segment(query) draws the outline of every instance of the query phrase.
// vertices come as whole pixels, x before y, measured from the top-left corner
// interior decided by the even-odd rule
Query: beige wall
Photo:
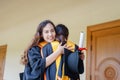
[[[79,35],[81,31],[84,31],[86,34],[86,30],[87,26],[105,22],[114,20],[119,19],[120,19],[120,0],[75,0],[58,0],[60,1],[54,0],[45,1],[39,0],[14,0],[0,0],[0,45],[6,44],[8,45],[5,68],[4,76],[4,80],[19,80],[18,73],[22,71],[24,67],[19,63],[20,55],[23,51],[26,46],[29,42],[31,38],[34,34],[36,28],[40,21],[45,20],[43,19],[48,19],[52,20],[55,24],[62,23],[69,27],[70,33],[69,39],[73,41],[78,44],[79,40]],[[85,72],[82,76],[82,80],[85,80]],[[86,46],[86,41],[85,39],[84,46]]]

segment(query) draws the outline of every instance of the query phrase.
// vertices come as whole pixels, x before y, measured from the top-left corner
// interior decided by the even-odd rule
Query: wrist
[[[55,53],[59,55],[61,54],[60,50],[56,50]]]

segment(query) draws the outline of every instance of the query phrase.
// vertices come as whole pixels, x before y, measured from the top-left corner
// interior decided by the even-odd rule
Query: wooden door
[[[5,63],[6,51],[7,45],[2,45],[4,46],[0,46],[0,80],[3,80],[3,76],[4,72]]]
[[[116,21],[109,22],[101,24],[90,26],[86,29],[88,30],[87,37],[87,49],[88,47],[87,55],[87,59],[86,63],[87,61],[86,70],[87,68],[86,76],[86,80],[120,80],[120,20],[116,20]]]

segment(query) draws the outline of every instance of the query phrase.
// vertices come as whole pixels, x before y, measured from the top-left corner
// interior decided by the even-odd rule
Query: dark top
[[[31,48],[28,52],[28,63],[29,64],[25,65],[25,67],[23,75],[23,80],[44,80],[43,77],[44,79],[43,74],[45,70],[46,60],[44,57],[43,59],[40,53],[40,48],[37,46],[35,46]]]
[[[70,80],[78,80],[79,78],[79,74],[82,74],[84,72],[84,68],[83,59],[82,61],[79,57],[79,60],[77,64],[78,64],[78,66],[79,70],[78,68],[78,73],[73,73],[68,67],[68,65],[66,65],[65,66],[64,71],[66,72],[64,73],[65,75],[70,77]],[[47,80],[55,80],[56,70],[56,64],[54,61],[46,70],[46,76]],[[49,43],[42,48],[42,49],[44,57],[45,57],[49,56],[52,52],[53,54],[53,48],[52,47],[53,45],[50,43]],[[67,60],[67,57],[68,57],[70,53],[74,53],[70,51],[65,49],[64,51],[65,55],[62,56],[63,62],[65,62],[65,65],[67,63],[66,62],[69,62],[64,60]],[[74,51],[78,50],[78,46],[75,44],[74,43],[75,49],[74,47]],[[73,63],[73,65],[76,64],[76,63],[77,62]],[[59,45],[54,45],[54,46],[58,46]],[[54,42],[53,42],[51,43],[56,43]],[[65,57],[66,59],[64,59]]]
[[[28,52],[28,62],[25,66],[24,73],[22,73],[23,78],[21,79],[24,80],[44,80],[44,73],[45,71],[47,80],[55,80],[56,71],[56,67],[55,60],[49,67],[45,68],[46,63],[46,59],[45,57],[49,56],[52,52],[53,53],[52,47],[50,43],[46,45],[42,48],[43,50],[44,57],[43,59],[40,52],[40,49],[41,51],[40,47],[36,46],[32,47]],[[80,72],[81,75],[84,71],[83,61],[81,60],[80,59],[78,65],[79,63],[79,73],[78,73],[74,73],[76,74],[70,72],[70,70],[67,70],[67,73],[64,73],[72,79],[70,80],[74,80],[79,79],[79,75]],[[78,48],[78,47],[76,44],[75,47],[76,45],[75,50],[79,49]],[[68,69],[66,65],[65,69]],[[64,52],[67,53],[69,52]]]

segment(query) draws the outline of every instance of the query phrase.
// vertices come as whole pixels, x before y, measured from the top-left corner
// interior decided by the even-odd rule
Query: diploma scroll
[[[80,36],[79,43],[79,48],[83,48],[84,40],[84,32],[80,32]]]
[[[80,34],[79,45],[79,49],[80,51],[84,50],[88,50],[87,49],[83,47],[85,35],[84,32],[81,32]]]

